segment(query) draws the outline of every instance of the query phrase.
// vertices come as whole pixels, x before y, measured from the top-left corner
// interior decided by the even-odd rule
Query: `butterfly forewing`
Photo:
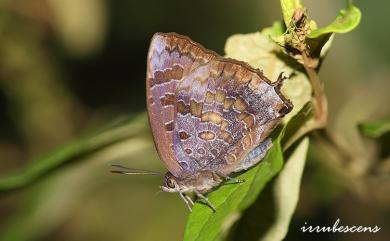
[[[177,161],[176,155],[173,150],[173,134],[176,104],[176,87],[182,80],[199,66],[208,63],[209,60],[215,58],[216,54],[210,51],[205,50],[201,46],[196,44],[187,38],[176,34],[170,34],[156,33],[152,39],[148,54],[147,71],[147,78],[146,82],[147,88],[147,103],[150,122],[157,150],[161,158],[171,173],[176,176],[182,175],[182,168]]]

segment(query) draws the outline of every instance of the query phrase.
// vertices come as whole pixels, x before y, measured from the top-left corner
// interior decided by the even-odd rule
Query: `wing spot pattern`
[[[223,140],[229,144],[232,144],[233,142],[233,138],[229,132],[227,131],[221,130],[219,137],[219,138]]]
[[[213,140],[215,137],[215,133],[211,131],[203,131],[199,133],[198,136],[201,139],[207,141]]]
[[[210,104],[214,102],[215,94],[211,93],[213,92],[208,91],[206,92],[205,103]]]
[[[183,115],[187,115],[186,114],[190,113],[190,106],[187,105],[183,102],[185,101],[178,101],[177,104],[177,112]]]
[[[236,158],[234,154],[230,153],[227,153],[225,156],[226,161],[230,164],[235,162]]]
[[[162,106],[173,106],[175,102],[175,95],[173,94],[165,94],[165,96],[160,97],[160,101]]]
[[[197,103],[196,101],[192,100],[190,102],[190,107],[191,115],[192,115],[196,117],[200,118],[202,114],[203,103]]]
[[[174,128],[174,124],[173,121],[171,121],[166,123],[165,122],[165,127],[166,131],[171,132],[172,132]]]
[[[182,79],[184,70],[181,66],[177,65],[173,65],[172,68],[168,68],[164,70],[159,70],[154,72],[154,77],[150,79],[151,87],[155,86],[153,85],[158,85],[163,84],[167,82],[169,82],[174,79],[177,80],[178,80]]]
[[[235,98],[233,98],[227,97],[226,99],[225,97],[224,106],[224,110],[229,110],[231,108],[235,101]]]
[[[226,92],[222,90],[218,90],[216,93],[215,97],[215,101],[220,103],[224,103],[225,98],[226,96]]]
[[[248,104],[241,98],[237,98],[234,103],[233,107],[237,110],[241,112],[243,112],[247,110]]]
[[[190,136],[191,138],[191,135],[184,131],[180,131],[182,132],[179,132],[179,136],[181,140],[185,140],[189,138]]]
[[[204,122],[211,122],[217,124],[221,124],[223,120],[223,117],[217,113],[209,111],[210,112],[206,112],[201,115],[201,121]]]
[[[200,146],[197,150],[198,154],[203,155],[205,154],[205,149],[201,147]]]

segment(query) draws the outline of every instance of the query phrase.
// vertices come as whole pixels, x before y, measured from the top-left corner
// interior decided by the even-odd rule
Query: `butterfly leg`
[[[194,204],[191,198],[186,195],[185,193],[179,192],[179,194],[182,199],[185,203],[190,212],[192,212],[192,207]]]
[[[214,212],[216,212],[216,209],[214,205],[209,201],[207,197],[204,196],[204,195],[197,191],[195,191],[196,196],[206,203],[213,211]]]
[[[184,197],[188,200],[192,207],[194,204],[194,203],[191,197],[185,194],[184,193]]]

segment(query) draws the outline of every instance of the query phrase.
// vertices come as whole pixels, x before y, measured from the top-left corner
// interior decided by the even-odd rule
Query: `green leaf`
[[[350,31],[357,27],[361,19],[361,13],[359,9],[351,3],[350,3],[347,9],[345,9],[341,10],[339,14],[334,21],[329,25],[325,27],[321,28],[315,29],[308,34],[307,37],[310,38],[317,38],[321,36],[322,35],[334,33],[345,33]]]
[[[380,121],[365,123],[359,124],[358,129],[359,127],[360,132],[364,135],[371,138],[378,138],[387,133],[390,132],[390,120],[382,120],[384,121]]]
[[[305,162],[308,145],[308,138],[300,141],[299,145],[295,145],[282,170],[275,179],[270,182],[262,192],[255,202],[247,209],[242,214],[240,220],[235,223],[233,228],[231,228],[227,236],[227,240],[270,240],[275,241],[283,239],[286,233],[290,221],[298,200],[300,183]]]
[[[267,36],[271,38],[272,39],[274,39],[278,37],[283,35],[283,34],[286,30],[285,26],[279,21],[275,21],[271,27],[265,28],[262,31],[261,29],[261,33],[263,36]]]
[[[301,1],[299,0],[280,0],[284,21],[286,26],[289,26],[292,19],[294,13],[297,8],[301,8],[302,6]]]
[[[311,123],[314,112],[312,102],[307,102],[302,108],[298,113],[298,114],[294,116],[289,120],[288,124],[285,129],[285,133],[282,142],[283,149],[285,150],[288,148],[299,139],[304,135],[306,134],[306,130],[306,129],[310,130],[312,128],[309,128]],[[301,128],[305,129],[305,130],[301,130]],[[302,128],[305,127],[307,128]]]
[[[273,142],[273,146],[268,152],[266,156],[261,162],[260,164],[238,176],[237,178],[246,180],[245,182],[237,184],[223,185],[213,192],[208,195],[209,200],[214,204],[217,210],[215,213],[207,206],[203,204],[197,203],[194,205],[193,210],[188,219],[184,236],[184,241],[215,240],[221,232],[221,226],[228,217],[235,214],[235,213],[243,210],[253,203],[265,185],[275,174],[279,172],[283,164],[283,158],[280,143],[282,132]]]
[[[259,165],[238,176],[238,178],[247,180],[241,184],[227,185],[223,185],[208,195],[209,200],[216,206],[217,210],[214,214],[211,209],[203,204],[196,203],[188,219],[184,236],[184,240],[190,241],[201,240],[214,240],[220,238],[223,226],[230,226],[225,223],[231,223],[239,217],[241,211],[250,206],[257,198],[259,194],[269,180],[281,170],[283,163],[283,159],[281,147],[281,139],[284,133],[284,128],[273,141],[273,146]],[[284,84],[282,91],[294,103],[294,111],[288,115],[286,119],[292,118],[311,98],[311,88],[306,76],[301,72],[295,70],[288,61],[277,44],[268,37],[260,33],[254,33],[250,34],[242,34],[231,36],[227,41],[225,48],[226,56],[247,62],[253,67],[261,69],[267,77],[272,80],[276,80],[281,71],[291,76]]]
[[[307,111],[311,110],[311,105],[306,105],[306,107],[298,112],[298,113],[281,131],[277,133],[277,137],[273,141],[273,145],[263,160],[255,167],[241,174],[237,178],[246,180],[245,182],[237,184],[222,185],[216,190],[212,192],[208,195],[209,200],[216,206],[217,210],[214,214],[207,205],[196,203],[188,219],[184,236],[184,240],[188,241],[209,240],[214,240],[219,238],[224,229],[228,229],[233,222],[240,217],[241,212],[253,204],[262,190],[270,179],[274,176],[281,170],[283,163],[283,156],[281,146],[281,141],[285,135],[285,130],[295,127],[300,120],[306,120]]]
[[[42,157],[32,161],[27,167],[22,170],[0,177],[0,191],[7,191],[23,187],[32,183],[39,178],[44,175],[59,168],[63,165],[70,162],[80,156],[88,154],[108,146],[122,140],[133,137],[133,136],[146,133],[148,122],[145,114],[142,114],[131,121],[121,122],[109,127],[99,132],[74,141]]]
[[[265,241],[278,241],[284,239],[288,231],[289,224],[298,202],[300,190],[300,185],[302,177],[309,144],[309,140],[306,136],[300,143],[291,155],[283,169],[278,176],[273,187],[273,191],[276,207],[275,217],[273,225],[269,228],[264,236],[258,240]]]

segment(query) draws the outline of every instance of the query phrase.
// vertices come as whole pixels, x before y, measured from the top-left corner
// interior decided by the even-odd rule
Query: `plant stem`
[[[319,77],[317,73],[314,68],[311,67],[309,63],[311,62],[309,58],[306,53],[305,48],[301,49],[301,53],[303,60],[304,64],[303,64],[305,69],[307,73],[313,89],[313,94],[315,102],[315,118],[319,123],[320,128],[324,128],[326,126],[327,118],[327,101],[324,94],[323,90],[321,86]]]

